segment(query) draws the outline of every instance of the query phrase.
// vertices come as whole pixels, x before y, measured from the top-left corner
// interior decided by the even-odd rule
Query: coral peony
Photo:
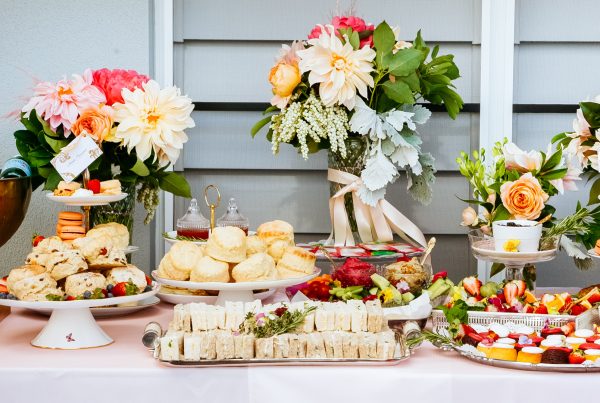
[[[101,107],[91,108],[83,111],[72,127],[72,132],[77,136],[85,132],[98,143],[106,140],[110,136],[113,124],[113,111],[111,107],[105,105]]]
[[[106,102],[105,95],[92,84],[92,73],[90,69],[86,69],[83,75],[73,75],[73,80],[68,80],[64,78],[56,83],[44,82],[38,83],[34,89],[34,95],[22,109],[26,117],[35,109],[37,115],[47,121],[54,132],[62,123],[65,136],[68,137],[71,132],[71,127],[75,122],[82,111],[91,108],[97,107],[102,103]]]
[[[501,199],[503,204],[510,214],[516,219],[534,220],[540,216],[541,212],[545,206],[544,204],[548,199],[548,194],[544,192],[538,180],[533,177],[531,173],[525,173],[518,180],[504,183],[501,187]]]
[[[363,19],[353,16],[334,16],[331,23],[336,32],[340,29],[350,28],[354,31],[360,33],[364,31],[374,31],[374,25],[367,25]],[[313,28],[308,36],[308,39],[314,39],[319,37],[323,31],[322,25],[318,25]],[[360,48],[366,46],[373,47],[373,37],[372,34],[360,40]],[[331,28],[327,27],[326,29],[328,33],[331,33]]]
[[[115,103],[123,103],[122,89],[126,88],[132,91],[137,88],[141,88],[142,84],[148,82],[150,77],[140,74],[133,70],[127,70],[117,69],[111,70],[104,68],[93,72],[93,85],[100,89],[105,95],[107,105],[112,105]]]

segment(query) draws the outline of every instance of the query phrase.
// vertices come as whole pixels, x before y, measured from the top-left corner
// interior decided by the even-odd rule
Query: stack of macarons
[[[84,223],[84,217],[82,213],[70,211],[63,211],[58,214],[58,222],[56,228],[57,235],[64,241],[71,241],[75,239],[84,237],[86,233]]]

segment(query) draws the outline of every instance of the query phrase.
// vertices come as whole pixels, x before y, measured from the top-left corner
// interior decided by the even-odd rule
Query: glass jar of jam
[[[239,213],[236,200],[234,198],[230,198],[228,204],[227,212],[222,216],[218,219],[216,225],[221,227],[228,226],[238,227],[242,229],[247,235],[248,233],[249,223],[248,219]]]
[[[204,217],[201,213],[196,199],[192,199],[189,207],[185,215],[177,220],[177,235],[183,237],[199,240],[208,240],[210,229],[210,223],[208,219]]]

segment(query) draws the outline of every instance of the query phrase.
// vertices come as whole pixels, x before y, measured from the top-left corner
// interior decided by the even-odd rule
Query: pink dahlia
[[[49,123],[52,130],[56,132],[57,128],[62,124],[64,129],[64,133],[67,138],[71,132],[71,127],[75,122],[82,111],[91,108],[95,108],[106,101],[104,94],[94,86],[92,84],[92,73],[90,69],[86,69],[82,76],[74,74],[72,80],[68,80],[64,78],[56,83],[46,82],[41,82],[34,87],[34,95],[22,109],[27,118],[31,111],[35,109],[37,115]]]
[[[142,84],[143,84],[149,81],[149,77],[145,75],[140,74],[133,70],[127,70],[117,69],[111,70],[104,68],[93,72],[93,84],[101,90],[106,97],[107,105],[112,105],[115,103],[123,103],[122,90],[126,88],[132,91],[138,88],[142,88]]]
[[[353,16],[334,16],[331,23],[337,32],[340,29],[350,28],[354,31],[358,33],[365,31],[374,31],[374,25],[367,25],[365,21],[361,18]],[[322,29],[320,25],[316,25],[311,31],[308,37],[310,39],[318,38],[322,34]],[[366,45],[373,47],[373,38],[372,33],[367,37],[360,40],[360,49]]]

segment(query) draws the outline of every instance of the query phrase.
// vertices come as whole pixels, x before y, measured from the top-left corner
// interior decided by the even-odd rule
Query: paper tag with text
[[[102,154],[101,150],[91,137],[85,136],[79,136],[68,145],[61,149],[61,151],[56,157],[51,160],[51,163],[67,184],[72,181]]]

